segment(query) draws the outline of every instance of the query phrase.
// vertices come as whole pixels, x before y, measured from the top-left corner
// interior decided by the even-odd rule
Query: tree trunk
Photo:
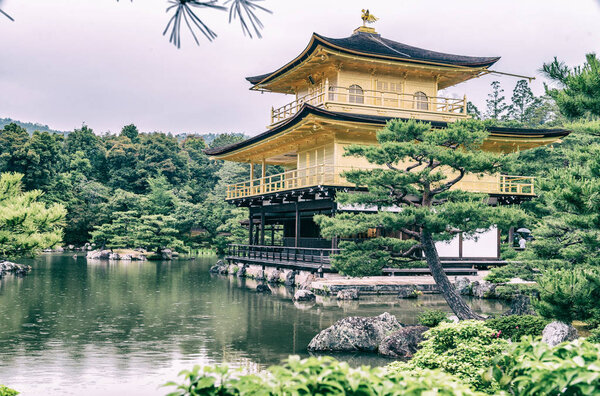
[[[484,318],[474,313],[470,307],[465,302],[459,294],[454,286],[449,280],[441,264],[434,242],[430,233],[423,231],[421,233],[421,242],[427,263],[429,268],[438,288],[444,297],[451,309],[460,320],[475,319],[482,319]]]

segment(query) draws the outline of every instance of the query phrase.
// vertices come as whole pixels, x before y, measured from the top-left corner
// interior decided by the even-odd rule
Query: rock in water
[[[355,300],[359,299],[359,291],[356,289],[346,289],[344,290],[340,290],[337,294],[337,300]]]
[[[239,269],[236,274],[238,278],[242,278],[245,277],[247,270],[247,269],[246,265],[241,266],[243,267],[239,267]]]
[[[468,278],[464,277],[457,277],[455,282],[455,286],[460,295],[470,295],[472,294],[471,287],[471,282]]]
[[[308,351],[367,351],[371,352],[376,351],[379,345],[385,338],[389,334],[401,329],[402,327],[393,315],[386,312],[378,316],[372,317],[348,317],[340,320],[330,327],[322,331],[313,338],[308,347]]]
[[[215,273],[219,274],[222,273],[227,270],[227,266],[222,260],[218,260],[216,264],[209,269],[210,274],[211,273]]]
[[[397,358],[411,358],[418,349],[418,345],[423,339],[423,333],[430,328],[423,326],[408,326],[397,331],[386,337],[381,343],[378,348],[378,353],[385,356]]]
[[[293,271],[289,271],[286,275],[284,283],[287,286],[293,286],[295,283],[296,274],[296,270],[291,270]]]
[[[268,285],[266,284],[259,284],[256,289],[257,292],[259,293],[272,294],[272,292]]]
[[[298,289],[300,290],[296,290],[296,291],[293,298],[294,301],[312,301],[316,300],[316,297],[314,293],[308,290],[304,289]]]
[[[275,269],[268,275],[267,280],[268,283],[279,283],[280,281],[281,271],[277,269]]]
[[[542,333],[542,341],[546,343],[552,347],[566,341],[572,341],[578,337],[578,333],[576,329],[571,325],[557,321],[547,324]]]
[[[521,294],[517,294],[513,299],[510,306],[510,310],[506,312],[503,316],[512,315],[537,315],[531,304],[531,300],[530,296]]]
[[[495,290],[497,285],[486,281],[474,281],[471,285],[472,296],[479,298],[493,298],[495,295]]]
[[[399,290],[398,294],[398,298],[401,299],[408,299],[417,298],[419,294],[418,290],[414,286],[412,287],[404,287]]]

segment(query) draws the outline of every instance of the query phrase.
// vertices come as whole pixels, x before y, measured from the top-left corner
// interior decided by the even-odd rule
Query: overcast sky
[[[381,20],[373,26],[384,37],[432,50],[475,56],[503,56],[493,69],[537,77],[532,86],[535,93],[541,94],[544,88],[537,69],[555,56],[571,65],[582,64],[586,52],[600,52],[600,2],[596,0],[410,0],[363,1],[347,0],[265,0],[262,4],[272,10],[274,14],[261,17],[265,25],[262,39],[245,39],[238,24],[227,25],[227,13],[210,10],[203,11],[203,17],[220,36],[212,44],[205,40],[197,47],[187,34],[179,51],[160,35],[169,17],[165,13],[167,0],[9,0],[0,1],[3,9],[16,18],[14,23],[0,16],[0,116],[46,124],[55,129],[71,130],[85,122],[97,132],[118,132],[124,124],[135,123],[142,131],[187,132],[241,132],[251,135],[264,131],[271,106],[292,101],[290,96],[252,92],[243,77],[273,71],[303,51],[313,31],[329,37],[346,37],[361,23],[360,10],[367,7]],[[445,96],[466,96],[482,109],[492,80],[500,79],[508,99],[517,79],[487,76],[447,89]]]

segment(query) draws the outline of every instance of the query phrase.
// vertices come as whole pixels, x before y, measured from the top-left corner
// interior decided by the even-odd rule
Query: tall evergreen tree
[[[381,169],[348,171],[344,174],[347,180],[359,186],[367,187],[368,193],[338,193],[337,201],[344,204],[361,204],[386,208],[396,208],[401,210],[381,210],[376,213],[341,213],[334,217],[316,216],[315,220],[320,226],[325,237],[343,237],[363,233],[376,227],[383,233],[402,233],[412,238],[408,240],[381,237],[370,241],[367,249],[363,249],[360,243],[344,242],[340,246],[344,248],[341,255],[333,260],[337,268],[348,258],[378,271],[385,265],[396,265],[407,260],[421,260],[419,252],[423,252],[428,266],[439,289],[454,312],[461,319],[478,318],[457,292],[445,273],[434,242],[449,239],[460,233],[468,237],[478,230],[488,228],[495,223],[504,229],[524,215],[520,210],[506,207],[493,207],[488,205],[486,196],[451,189],[468,174],[495,173],[503,162],[502,155],[482,151],[478,148],[488,134],[481,121],[468,120],[452,123],[445,129],[433,131],[430,124],[413,121],[392,120],[377,135],[378,145],[362,146],[350,146],[345,154],[365,158],[371,163],[381,165]]]
[[[486,117],[491,119],[500,120],[504,116],[506,111],[508,107],[505,96],[501,94],[505,91],[500,87],[500,81],[493,81],[491,84],[492,92],[488,94],[488,98],[486,101]]]
[[[527,80],[519,80],[514,88],[511,100],[512,103],[508,107],[508,118],[518,121],[521,123],[530,125],[532,123],[536,108],[541,105],[541,100],[534,96],[528,84]]]

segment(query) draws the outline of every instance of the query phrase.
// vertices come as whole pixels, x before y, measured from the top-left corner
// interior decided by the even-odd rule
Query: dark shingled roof
[[[434,63],[471,68],[489,67],[500,59],[500,57],[477,57],[449,54],[422,49],[384,38],[377,34],[362,32],[356,32],[352,36],[337,39],[325,37],[314,33],[306,50],[296,59],[277,71],[261,75],[246,78],[250,83],[255,84],[269,80],[291,69],[300,63],[310,55],[319,44],[327,48],[355,54],[362,54],[370,57],[409,61],[420,63]]]
[[[269,137],[273,136],[294,125],[310,114],[316,115],[333,120],[346,121],[385,125],[389,120],[398,117],[392,117],[368,115],[334,112],[310,105],[305,103],[299,112],[275,127],[255,136],[243,141],[220,147],[205,149],[204,152],[208,155],[221,155],[245,147]],[[494,126],[487,128],[491,136],[516,136],[539,137],[545,138],[550,137],[564,137],[570,134],[570,131],[565,129],[542,129],[497,127]],[[434,128],[442,128],[447,127],[448,123],[441,121],[421,121],[430,123]],[[404,120],[408,119],[399,118]]]

